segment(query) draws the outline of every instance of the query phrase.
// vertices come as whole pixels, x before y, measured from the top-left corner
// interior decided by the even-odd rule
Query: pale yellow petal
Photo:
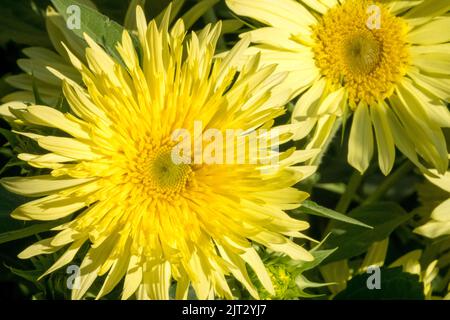
[[[370,107],[371,117],[375,132],[377,144],[378,152],[378,160],[380,168],[384,175],[388,175],[393,167],[395,158],[395,146],[394,141],[389,124],[387,118],[387,113],[384,105],[375,104]]]
[[[0,182],[8,191],[18,194],[30,197],[37,197],[54,193],[58,191],[83,184],[94,180],[94,178],[85,179],[61,178],[48,175],[41,175],[43,176],[23,177],[6,177],[1,179]]]
[[[442,18],[437,18],[411,31],[408,35],[409,41],[413,43],[426,45],[431,44],[444,43],[450,41],[450,17],[444,17]]]
[[[56,252],[62,247],[54,246],[50,244],[53,239],[54,238],[47,238],[36,242],[19,253],[18,256],[21,259],[28,259],[35,256],[43,254],[50,254]]]
[[[49,274],[66,265],[72,261],[79,250],[86,240],[87,239],[81,239],[74,242],[69,247],[64,254],[62,254],[59,258],[44,274],[40,276],[38,280],[39,280]]]
[[[367,169],[370,163],[370,161],[373,155],[373,136],[372,125],[368,106],[364,103],[360,103],[357,107],[354,116],[349,141],[348,162],[361,173],[364,173]]]
[[[122,293],[122,300],[126,300],[134,294],[138,288],[142,281],[142,269],[139,264],[140,257],[133,255],[130,258],[125,278],[124,285]]]
[[[450,198],[449,198],[437,206],[433,211],[431,217],[435,220],[443,222],[450,222]]]
[[[299,3],[293,0],[279,0],[275,1],[271,0],[257,0],[253,1],[243,0],[226,0],[228,7],[233,11],[239,15],[246,16],[252,18],[268,25],[282,29],[290,32],[293,34],[308,33],[311,31],[307,28],[317,21],[311,13]]]

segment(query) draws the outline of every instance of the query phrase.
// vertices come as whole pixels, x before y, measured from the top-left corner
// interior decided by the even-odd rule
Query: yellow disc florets
[[[406,23],[401,19],[392,15],[381,3],[361,0],[350,0],[329,10],[323,17],[319,23],[313,26],[313,38],[315,42],[313,49],[317,65],[323,74],[336,89],[343,86],[347,89],[351,106],[355,106],[361,101],[368,103],[382,100],[390,96],[397,82],[405,75],[409,62],[409,54],[408,45],[406,41],[407,27]]]
[[[162,146],[157,148],[150,148],[136,157],[131,169],[129,176],[132,177],[131,182],[141,189],[148,196],[154,198],[172,198],[183,192],[193,175],[193,171],[190,165],[182,162],[181,159],[174,159],[171,146]]]
[[[159,193],[177,193],[183,190],[192,171],[189,165],[180,162],[173,159],[173,155],[170,148],[164,148],[155,153],[151,159],[149,165],[150,182]]]

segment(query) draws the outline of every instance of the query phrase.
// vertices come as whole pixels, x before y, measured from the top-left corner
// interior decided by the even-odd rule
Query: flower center
[[[183,192],[188,184],[192,179],[194,173],[190,165],[172,159],[172,148],[169,146],[160,146],[155,148],[151,147],[142,148],[139,153],[139,156],[134,157],[130,164],[125,181],[132,183],[138,194],[144,195],[150,198],[163,198],[172,199]]]
[[[172,157],[171,149],[164,148],[159,151],[150,159],[149,164],[150,181],[151,181],[157,191],[164,193],[177,193],[183,190],[192,171],[189,165],[176,161]]]
[[[367,34],[359,34],[354,37],[347,40],[343,47],[345,51],[343,52],[346,62],[348,68],[355,74],[368,74],[374,70],[380,61],[380,56],[381,50],[380,45],[370,32]]]
[[[409,51],[406,39],[407,33],[407,26],[404,20],[392,15],[385,6],[377,2],[378,13],[373,14],[369,9],[374,1],[358,0],[348,0],[344,4],[336,6],[328,11],[317,24],[312,27],[314,43],[313,51],[316,63],[322,73],[329,81],[332,91],[344,86],[347,90],[350,104],[353,108],[361,101],[368,103],[383,100],[391,95],[396,85],[406,73],[409,63]],[[378,19],[377,23],[373,23],[372,19]]]

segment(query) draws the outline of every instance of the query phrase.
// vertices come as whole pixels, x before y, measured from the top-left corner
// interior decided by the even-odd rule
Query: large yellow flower
[[[277,63],[280,71],[291,71],[283,86],[292,89],[292,97],[302,94],[292,115],[294,121],[303,123],[295,138],[300,139],[313,132],[308,148],[314,148],[325,145],[339,120],[345,121],[348,115],[354,113],[349,143],[348,162],[362,173],[366,170],[374,153],[374,133],[376,138],[379,167],[385,175],[392,170],[395,158],[395,146],[420,168],[424,170],[424,162],[442,173],[447,170],[448,162],[446,144],[441,128],[450,126],[450,114],[446,105],[450,96],[450,18],[447,13],[450,7],[450,2],[439,0],[413,1],[325,0],[226,0],[228,6],[236,13],[264,23],[269,26],[249,32],[255,45],[248,53],[262,52],[262,63],[268,64]]]
[[[80,287],[73,290],[72,298],[81,299],[98,276],[106,276],[97,298],[108,294],[124,277],[123,298],[127,299],[135,293],[138,298],[169,299],[169,287],[176,280],[176,298],[186,298],[190,284],[200,300],[216,296],[232,298],[226,276],[235,276],[255,298],[258,294],[247,273],[247,266],[253,269],[267,291],[274,292],[270,278],[253,244],[257,243],[294,259],[310,261],[313,257],[307,250],[293,242],[289,237],[305,237],[299,232],[308,228],[308,223],[290,218],[284,211],[297,207],[308,195],[291,187],[296,183],[313,172],[315,167],[295,165],[315,155],[316,151],[276,151],[276,142],[283,143],[292,139],[291,125],[273,127],[273,119],[284,113],[284,107],[260,108],[271,96],[271,88],[279,84],[285,75],[274,73],[275,66],[259,67],[259,58],[255,57],[237,74],[235,65],[250,43],[244,39],[223,59],[214,60],[215,45],[220,34],[220,25],[206,27],[201,33],[191,33],[185,44],[185,29],[180,19],[169,32],[168,27],[169,11],[159,28],[153,20],[148,25],[140,7],[137,12],[138,35],[141,48],[140,59],[128,33],[124,32],[122,41],[117,47],[124,65],[113,58],[87,36],[86,65],[69,52],[72,63],[82,75],[87,90],[66,78],[62,88],[72,110],[64,114],[50,107],[34,105],[10,108],[16,126],[24,125],[21,134],[34,140],[47,154],[20,154],[19,158],[36,167],[49,169],[49,174],[29,177],[3,178],[0,183],[9,190],[27,196],[42,197],[16,208],[11,216],[24,220],[53,220],[70,216],[69,221],[54,229],[59,232],[53,237],[39,241],[19,254],[23,258],[65,250],[58,261],[48,270],[47,274],[71,262],[81,247],[88,249],[80,267]],[[182,129],[194,134],[197,121],[203,122],[203,131],[214,129],[224,133],[231,129],[241,129],[240,137],[259,131],[259,138],[271,136],[264,153],[246,153],[247,162],[240,164],[177,163],[172,160],[174,147],[178,146],[171,138],[174,131]],[[268,165],[262,158],[277,159],[275,165]]]

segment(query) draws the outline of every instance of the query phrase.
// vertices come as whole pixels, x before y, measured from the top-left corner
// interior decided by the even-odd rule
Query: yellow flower
[[[341,120],[345,122],[348,115],[353,112],[353,120],[349,141],[348,163],[363,173],[368,167],[374,151],[374,134],[377,146],[379,167],[387,175],[393,167],[396,147],[420,168],[424,170],[424,162],[442,173],[447,170],[448,163],[446,143],[441,128],[450,126],[450,114],[446,105],[450,96],[450,18],[447,14],[450,7],[449,1],[433,0],[421,1],[317,0],[226,0],[229,7],[236,13],[264,23],[269,26],[249,32],[254,45],[247,54],[261,53],[263,64],[278,63],[278,70],[291,72],[282,86],[292,89],[292,97],[302,94],[293,112],[292,121],[304,124],[296,133],[296,140],[313,134],[307,148],[316,148],[325,145]]]
[[[250,43],[247,38],[238,43],[224,59],[214,60],[215,45],[220,34],[220,24],[190,35],[189,41],[185,41],[185,27],[180,19],[169,32],[168,23],[170,12],[166,12],[160,28],[153,20],[147,25],[142,9],[138,8],[136,15],[141,54],[139,58],[128,32],[123,33],[122,41],[117,47],[125,66],[116,61],[87,36],[86,65],[69,52],[70,60],[82,75],[86,89],[65,78],[63,89],[72,111],[65,114],[50,107],[34,105],[12,111],[18,122],[25,124],[22,134],[36,141],[47,154],[20,154],[19,158],[38,168],[49,168],[49,174],[40,176],[5,178],[0,181],[9,191],[27,196],[42,197],[16,208],[11,216],[24,220],[53,220],[68,217],[68,221],[53,230],[59,233],[27,248],[19,256],[23,258],[52,253],[64,248],[64,253],[45,275],[70,263],[81,248],[88,248],[80,267],[80,287],[73,290],[73,299],[81,299],[98,276],[105,276],[98,298],[108,293],[124,278],[122,298],[127,299],[135,293],[138,299],[168,299],[170,285],[176,280],[176,298],[185,298],[191,285],[199,299],[218,297],[233,298],[226,276],[235,276],[256,299],[258,294],[247,273],[247,267],[252,268],[268,292],[274,293],[270,277],[252,242],[258,243],[274,251],[286,254],[296,260],[310,261],[314,258],[307,250],[293,242],[289,237],[303,237],[302,231],[308,228],[308,223],[291,218],[283,211],[296,208],[308,195],[291,186],[314,172],[315,167],[295,165],[315,155],[317,151],[273,150],[275,142],[284,143],[292,139],[291,124],[273,128],[273,119],[284,113],[284,107],[260,108],[271,96],[271,88],[279,84],[284,75],[275,73],[275,66],[259,67],[259,58],[255,57],[237,74],[235,65]],[[191,164],[174,162],[172,156],[174,145],[170,135],[179,128],[194,132],[196,120],[204,123],[204,130],[215,129],[224,132],[230,129],[241,129],[244,137],[259,129],[273,137],[266,147],[271,159],[277,158],[274,167],[261,164],[260,154],[247,153],[247,159],[258,161],[241,164]]]

